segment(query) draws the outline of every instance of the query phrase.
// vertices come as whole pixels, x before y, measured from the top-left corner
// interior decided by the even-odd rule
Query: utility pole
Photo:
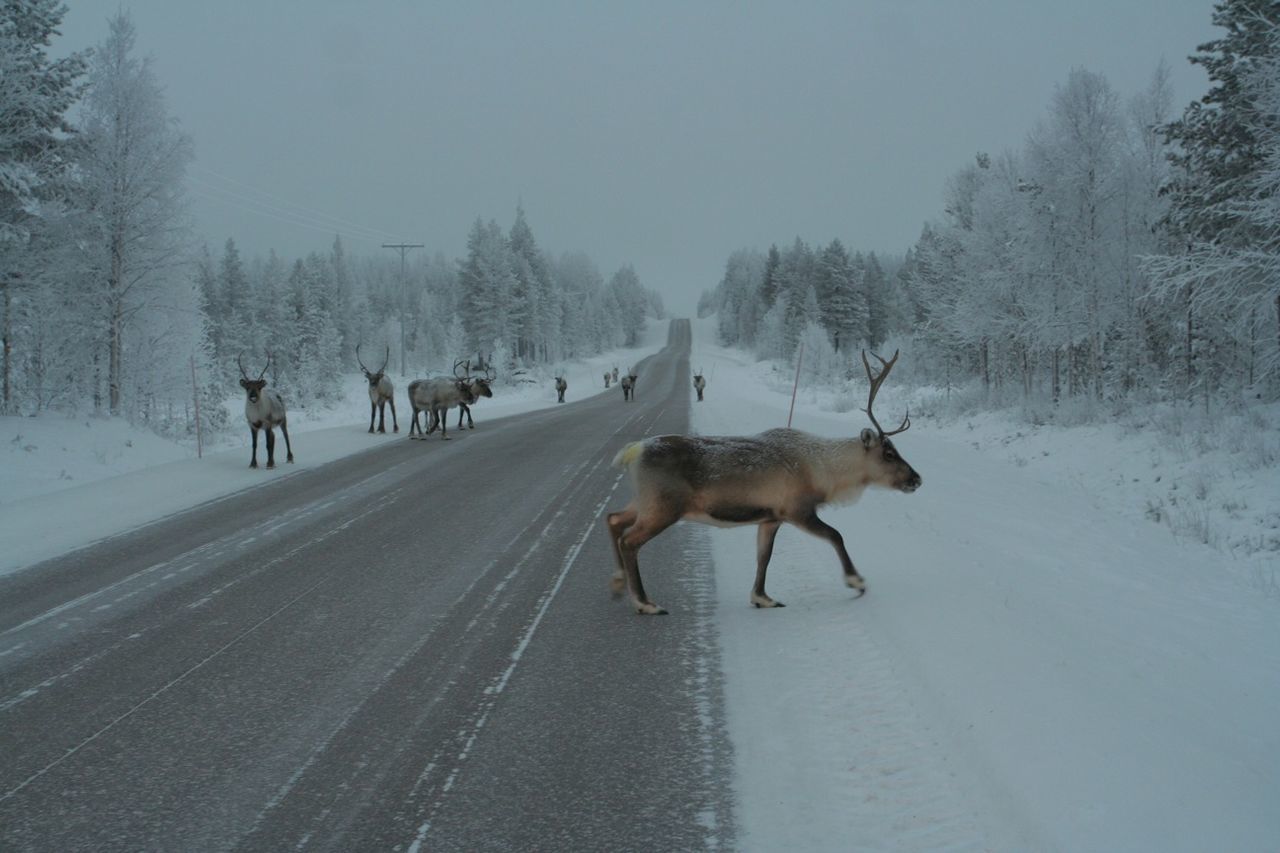
[[[400,301],[401,305],[400,334],[401,374],[402,378],[407,375],[405,347],[406,349],[405,330],[405,314],[407,313],[406,296],[405,262],[407,250],[414,248],[422,248],[425,244],[396,243],[398,244],[382,244],[382,248],[391,248],[399,250],[401,258],[401,269],[400,280],[401,288]]]

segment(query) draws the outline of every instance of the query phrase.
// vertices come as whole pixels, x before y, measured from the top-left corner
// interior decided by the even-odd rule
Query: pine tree
[[[253,297],[240,255],[233,239],[227,238],[219,268],[218,284],[220,293],[220,305],[223,312],[220,337],[224,348],[219,354],[221,365],[228,375],[237,376],[236,358],[243,353],[245,358],[259,347],[254,312]]]
[[[487,225],[477,218],[468,237],[468,257],[460,263],[459,282],[463,320],[467,330],[467,345],[469,350],[487,353],[500,344],[511,347],[516,343],[517,332],[511,320],[512,295],[517,285],[509,245],[495,221]]]
[[[867,327],[867,342],[872,349],[879,349],[888,337],[889,315],[887,281],[879,262],[874,252],[870,252],[865,260],[863,280],[863,291],[866,297],[868,314]]]
[[[87,54],[83,51],[52,62],[47,51],[67,9],[59,0],[0,0],[0,313],[0,413],[15,412],[14,380],[21,291],[37,268],[29,250],[32,234],[44,214],[43,203],[55,198],[67,171],[67,137],[71,130],[65,115],[80,95]]]
[[[847,251],[839,239],[835,239],[824,250],[818,262],[826,292],[823,302],[822,324],[832,336],[836,349],[852,348],[868,340],[868,321],[869,315],[866,297]]]
[[[779,268],[781,264],[781,255],[776,245],[771,245],[766,257],[762,284],[760,291],[760,298],[762,310],[766,312],[772,308],[777,298],[779,287],[777,277]]]
[[[1166,138],[1176,146],[1169,156],[1175,167],[1168,190],[1172,200],[1170,219],[1180,233],[1190,239],[1204,242],[1249,240],[1248,229],[1232,203],[1248,195],[1247,185],[1262,169],[1267,152],[1259,131],[1277,119],[1260,114],[1253,88],[1246,84],[1245,76],[1260,63],[1274,57],[1274,33],[1280,26],[1280,5],[1273,0],[1222,0],[1214,5],[1213,23],[1225,30],[1224,36],[1200,45],[1189,61],[1206,69],[1212,87],[1200,100],[1187,106],[1181,118],[1165,126]]]

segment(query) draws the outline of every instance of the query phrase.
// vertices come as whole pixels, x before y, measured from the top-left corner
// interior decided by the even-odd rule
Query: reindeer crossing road
[[[706,540],[697,528],[673,531],[645,550],[658,559],[683,563],[662,585],[683,602],[677,618],[638,620],[602,593],[613,563],[599,518],[626,486],[609,463],[623,445],[645,435],[688,430],[688,330],[676,325],[669,348],[641,364],[648,392],[632,407],[605,393],[516,418],[496,419],[449,442],[396,442],[261,486],[248,499],[221,500],[0,580],[0,704],[6,716],[0,754],[0,849],[577,849],[685,850],[735,847],[718,663],[709,619],[714,600]],[[468,483],[466,499],[438,500],[440,486]],[[642,742],[642,760],[620,759],[620,748]]]

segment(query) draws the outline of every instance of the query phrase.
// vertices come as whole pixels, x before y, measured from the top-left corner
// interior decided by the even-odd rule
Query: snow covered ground
[[[1241,431],[1231,454],[1187,436],[1117,426],[1027,428],[997,414],[938,422],[913,405],[914,426],[897,444],[925,479],[913,496],[873,490],[854,506],[830,509],[823,515],[842,531],[871,592],[854,600],[829,545],[789,528],[779,534],[768,590],[788,608],[759,612],[746,604],[754,569],[754,530],[706,530],[715,556],[729,722],[736,753],[741,847],[747,850],[1280,850],[1280,597],[1275,586],[1280,555],[1271,545],[1280,508],[1275,466],[1252,470],[1239,459],[1273,452],[1274,433]],[[0,419],[0,573],[335,458],[404,437],[368,435],[363,379],[352,375],[350,402],[327,412],[293,415],[297,465],[249,472],[247,441],[238,432],[200,461],[191,451],[108,419]],[[699,432],[744,434],[786,423],[790,377],[711,344],[708,324],[696,323],[692,363],[709,377],[707,400],[693,406]],[[806,388],[797,405],[795,427],[826,435],[848,435],[865,426],[865,417],[834,395]],[[602,391],[603,368],[632,363],[665,343],[666,323],[656,323],[640,348],[568,366],[569,399]],[[483,420],[556,404],[550,381],[519,390],[505,386],[475,409]],[[1217,536],[1204,545],[1170,512],[1199,506]],[[876,405],[884,421],[897,416],[910,393],[888,381]],[[663,568],[647,573],[651,593],[679,618],[678,602],[663,596]]]
[[[392,433],[390,410],[387,414],[387,435],[368,435],[367,381],[355,372],[343,384],[348,396],[341,404],[322,410],[290,410],[290,434],[297,462],[271,470],[247,468],[250,447],[242,413],[243,397],[237,393],[227,404],[235,428],[227,435],[215,437],[199,460],[194,447],[168,441],[118,419],[50,414],[38,418],[0,417],[0,575],[212,500],[247,489],[407,436],[410,415],[404,395],[405,382],[395,376],[400,433]],[[622,371],[666,345],[669,322],[650,320],[637,348],[625,348],[559,366],[568,383],[567,400],[604,392],[603,371],[616,365]],[[472,407],[478,422],[557,405],[550,372],[534,381],[511,385],[500,377],[493,396]],[[260,443],[259,464],[265,465],[265,444]]]
[[[822,513],[842,534],[870,592],[859,600],[843,584],[831,546],[789,527],[779,533],[767,589],[788,608],[765,612],[747,606],[754,567],[754,528],[712,531],[730,729],[736,752],[742,847],[748,850],[1041,850],[1259,851],[1280,849],[1280,602],[1274,594],[1278,552],[1256,548],[1247,556],[1177,536],[1146,512],[1144,492],[1163,471],[1160,488],[1196,492],[1178,453],[1156,434],[1113,436],[1101,428],[1046,429],[1027,442],[1024,429],[998,417],[942,424],[913,414],[913,427],[895,443],[925,480],[914,495],[871,490],[855,505]],[[702,404],[694,403],[696,428],[704,434],[744,434],[786,424],[790,382],[738,352],[712,347],[709,325],[698,323],[693,364],[714,375]],[[797,405],[794,427],[825,435],[850,435],[868,424],[861,412],[832,413],[835,402],[810,388]],[[1261,537],[1280,498],[1272,469],[1221,477],[1238,485]],[[883,422],[900,417],[906,392],[889,381],[875,404]],[[661,569],[651,570],[650,593],[662,602]]]

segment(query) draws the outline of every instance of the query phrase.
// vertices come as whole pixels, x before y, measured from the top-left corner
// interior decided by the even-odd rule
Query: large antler
[[[387,344],[385,353],[384,362],[379,371],[379,373],[384,373],[389,363],[389,344]]]
[[[273,358],[273,356],[270,350],[266,350],[267,361],[257,380],[260,380],[264,377],[271,365]]]
[[[359,364],[363,371],[367,374],[371,373],[363,362],[360,356],[360,348],[361,344],[357,344],[356,352],[357,360]]]
[[[898,358],[899,353],[896,349],[894,356],[887,362],[875,353],[871,354],[882,364],[882,369],[878,375],[873,374],[872,368],[867,358],[867,353],[863,349],[862,357],[870,383],[870,391],[866,413],[882,437],[892,436],[907,430],[910,426],[909,409],[900,427],[890,432],[885,432],[876,419],[872,411],[872,406],[879,389]]]
[[[242,351],[237,356],[237,361],[243,380],[250,381],[247,372],[244,367],[242,360]],[[266,373],[271,363],[271,356],[269,351],[267,352],[268,358],[267,364],[263,369],[258,378],[260,381]]]
[[[461,374],[459,374],[458,369],[460,365],[466,365],[467,371],[469,374],[469,360],[464,361],[460,359],[455,361],[453,368],[454,373],[456,378],[461,379],[466,378]]]

